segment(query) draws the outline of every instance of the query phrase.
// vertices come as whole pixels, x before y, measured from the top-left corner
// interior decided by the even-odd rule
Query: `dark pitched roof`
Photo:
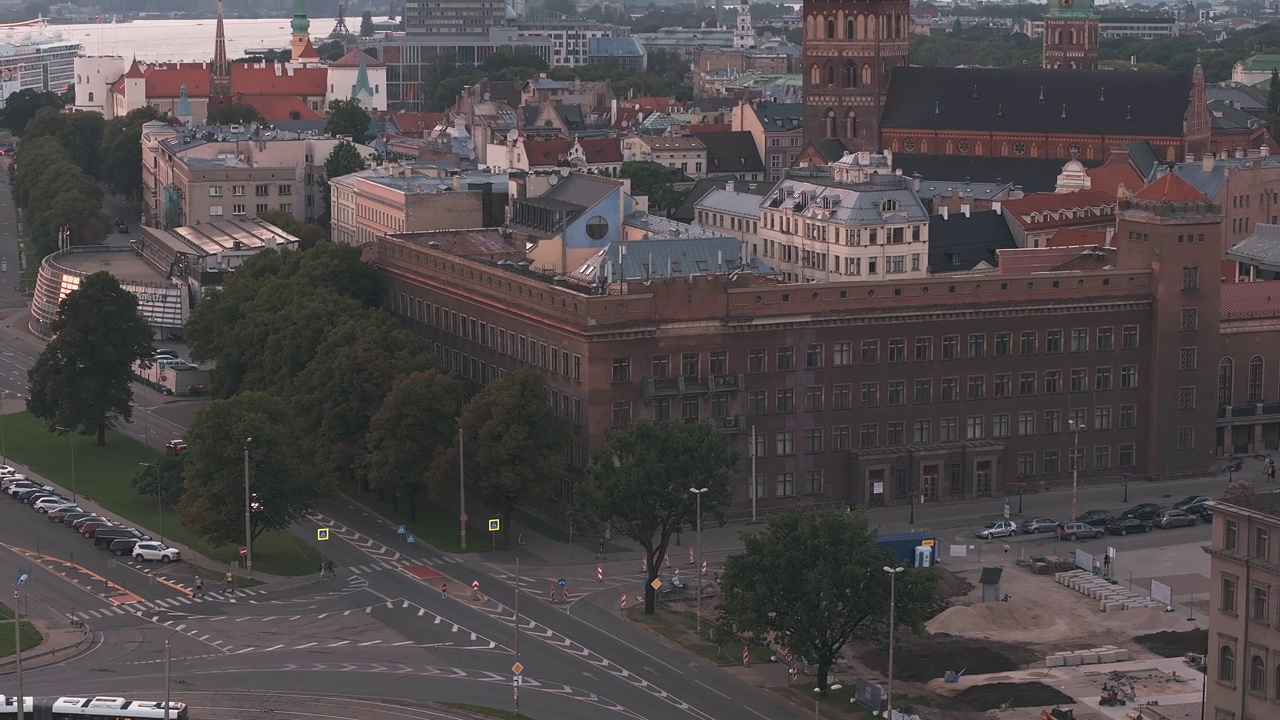
[[[695,135],[707,147],[707,174],[728,174],[744,172],[764,173],[765,168],[750,132],[742,131],[717,131],[713,132],[699,132]]]
[[[1181,137],[1192,86],[1191,73],[1159,71],[1075,70],[897,67],[893,72],[881,120],[881,128],[1031,132],[1072,132],[1084,135],[1141,135]]]
[[[753,109],[765,132],[782,132],[798,130],[803,126],[803,103],[760,102],[755,105]]]
[[[971,270],[983,261],[994,267],[998,266],[997,250],[1018,247],[1002,214],[992,210],[973,212],[967,217],[960,213],[952,213],[945,219],[940,215],[931,215],[929,225],[929,273],[959,272]]]
[[[813,140],[810,143],[816,153],[829,163],[833,163],[843,157],[846,153],[847,149],[842,140],[838,138],[825,138]]]
[[[917,174],[925,178],[968,178],[975,182],[1011,182],[1021,187],[1026,192],[1055,192],[1058,176],[1062,171],[1064,161],[1052,159],[923,155],[895,153],[893,159],[895,170],[900,169],[907,176]],[[1100,161],[1080,161],[1087,167],[1097,166]]]
[[[711,177],[698,180],[686,194],[684,199],[680,205],[670,213],[669,217],[680,222],[691,223],[695,217],[695,205],[714,189],[726,189],[728,183],[733,182],[735,192],[748,193],[761,196],[767,195],[777,183],[770,181],[750,181],[736,180],[726,177]]]

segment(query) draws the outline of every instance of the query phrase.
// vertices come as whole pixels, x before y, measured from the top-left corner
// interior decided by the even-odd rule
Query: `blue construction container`
[[[917,557],[916,548],[921,547],[930,547],[932,551],[932,564],[941,564],[940,547],[935,534],[926,532],[907,532],[882,535],[877,538],[877,545],[893,554],[905,566],[912,567],[916,565]]]

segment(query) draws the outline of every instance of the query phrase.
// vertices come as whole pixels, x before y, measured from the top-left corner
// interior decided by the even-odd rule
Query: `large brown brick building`
[[[590,287],[524,270],[509,260],[519,252],[454,246],[433,234],[378,239],[370,253],[387,278],[386,305],[432,342],[447,368],[480,385],[512,368],[533,368],[545,374],[551,403],[573,422],[572,472],[558,495],[563,499],[605,430],[641,419],[711,421],[757,461],[757,493],[762,506],[826,500],[871,504],[901,502],[915,492],[942,501],[1008,493],[1020,479],[1030,484],[1068,482],[1074,462],[1085,479],[1195,470],[1210,465],[1216,454],[1217,362],[1220,352],[1219,209],[1173,173],[1117,203],[1116,248],[1077,251],[1078,257],[1051,270],[1014,260],[1020,252],[1045,254],[1064,250],[1003,251],[1000,273],[900,280],[777,285],[749,275],[710,274]],[[738,503],[748,502],[750,462],[739,468]]]

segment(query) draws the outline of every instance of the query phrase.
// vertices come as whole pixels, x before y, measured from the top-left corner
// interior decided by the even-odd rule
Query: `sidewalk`
[[[49,623],[42,621],[32,621],[45,639],[42,644],[21,656],[23,672],[64,661],[89,649],[90,632],[85,628],[59,627],[50,627]],[[0,676],[16,674],[16,659],[13,655],[0,659]]]

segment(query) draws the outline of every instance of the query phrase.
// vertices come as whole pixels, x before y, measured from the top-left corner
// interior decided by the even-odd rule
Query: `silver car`
[[[1176,527],[1190,527],[1197,524],[1197,518],[1182,510],[1172,509],[1168,509],[1162,511],[1156,515],[1153,524],[1162,529],[1168,529]]]
[[[985,539],[989,539],[1012,536],[1018,533],[1017,525],[1011,520],[1001,520],[991,522],[980,528],[975,531],[975,537]]]
[[[1055,532],[1058,526],[1058,522],[1052,519],[1043,517],[1035,517],[1023,521],[1019,528],[1020,532],[1027,534],[1036,534],[1042,532]]]

